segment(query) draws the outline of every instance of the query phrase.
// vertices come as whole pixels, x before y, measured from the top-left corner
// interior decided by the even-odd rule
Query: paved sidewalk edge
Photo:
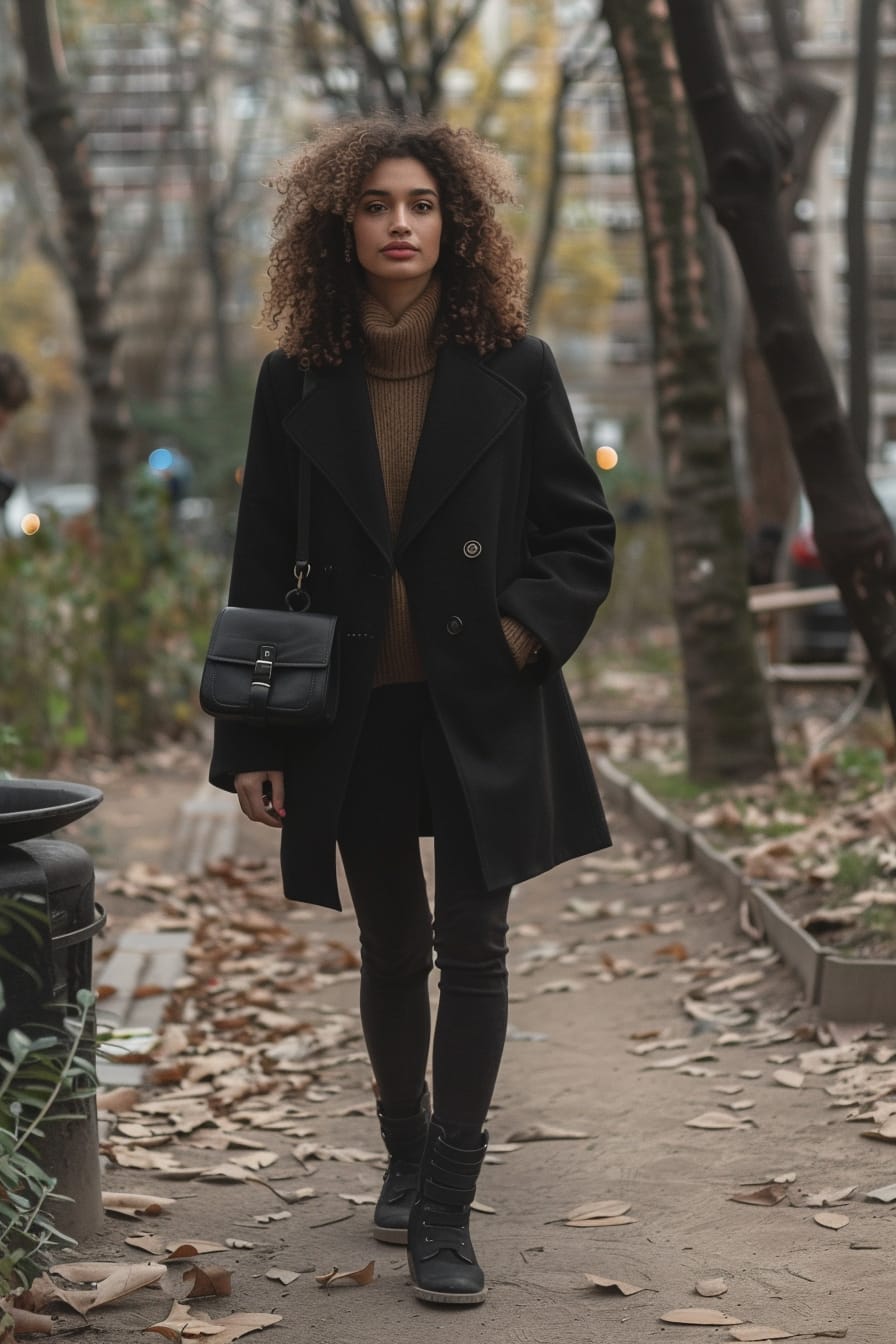
[[[700,832],[676,815],[602,753],[593,754],[593,768],[603,796],[651,834],[664,836],[677,858],[690,860],[706,876],[717,883],[733,901],[745,902],[753,923],[800,979],[808,1001],[829,1021],[896,1023],[896,959],[848,959],[820,945],[810,934],[793,921],[767,891],[744,875],[730,859],[714,847]]]

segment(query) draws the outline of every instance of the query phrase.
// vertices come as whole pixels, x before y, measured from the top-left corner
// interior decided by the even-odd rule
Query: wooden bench
[[[800,589],[787,581],[753,587],[749,589],[749,610],[756,616],[763,635],[763,671],[767,680],[774,683],[815,685],[828,684],[861,684],[868,673],[868,662],[862,642],[853,635],[847,661],[824,663],[788,663],[781,660],[781,636],[780,617],[786,613],[840,600],[840,594],[837,586],[830,584]]]

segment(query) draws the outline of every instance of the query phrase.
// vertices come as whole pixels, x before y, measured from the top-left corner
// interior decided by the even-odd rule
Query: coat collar
[[[467,348],[449,344],[440,351],[397,541],[392,547],[384,486],[361,354],[352,350],[338,369],[306,373],[303,398],[284,418],[284,429],[340,495],[366,533],[390,563],[401,554],[526,403],[524,395]]]

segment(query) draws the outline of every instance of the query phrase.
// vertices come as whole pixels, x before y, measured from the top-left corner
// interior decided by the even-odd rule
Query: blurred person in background
[[[7,427],[13,416],[31,400],[32,394],[30,382],[24,366],[16,356],[6,351],[0,351],[0,443]],[[16,478],[5,468],[0,459],[0,520],[2,520],[2,511],[17,485]]]

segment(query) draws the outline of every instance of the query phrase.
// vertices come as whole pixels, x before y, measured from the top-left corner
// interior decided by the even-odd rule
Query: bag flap
[[[337,617],[311,612],[271,611],[251,608],[225,607],[219,614],[212,632],[208,654],[211,659],[255,664],[260,644],[270,644],[276,646],[276,663],[304,667],[324,667],[330,661]]]

